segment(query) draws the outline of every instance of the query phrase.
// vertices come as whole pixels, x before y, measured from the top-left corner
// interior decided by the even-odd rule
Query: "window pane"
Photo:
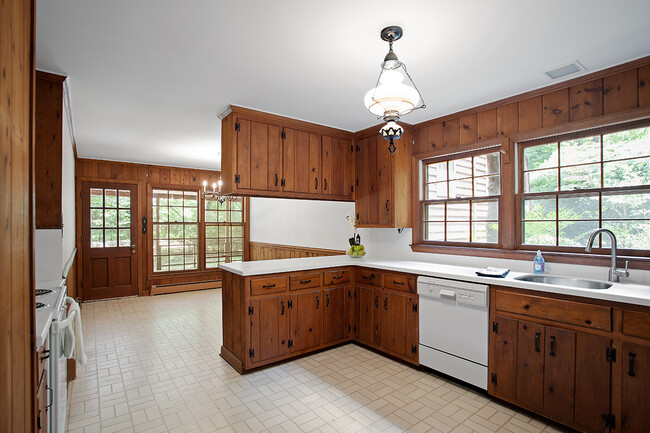
[[[599,162],[601,159],[601,155],[600,136],[595,136],[593,137],[589,137],[566,141],[560,143],[560,165],[563,166],[593,162]]]
[[[557,191],[558,189],[558,171],[554,168],[549,170],[543,170],[532,172],[528,172],[524,174],[524,192],[531,193]]]
[[[105,189],[105,207],[108,208],[117,208],[117,190],[111,190],[107,189],[106,191]]]
[[[218,213],[214,211],[206,210],[205,215],[205,222],[209,222],[207,223],[213,222],[217,222],[217,219]]]
[[[646,127],[603,135],[603,145],[604,151],[603,160],[608,160],[646,156],[650,156],[650,127]]]
[[[184,210],[184,221],[187,222],[196,222],[198,219],[198,209],[195,207],[185,207]]]
[[[91,209],[90,212],[90,227],[99,227],[99,228],[103,227],[104,221],[104,213],[103,209]]]
[[[90,206],[93,207],[103,207],[103,190],[101,189],[97,189],[91,188],[90,191]]]
[[[609,162],[604,163],[604,187],[610,187],[639,186],[644,185],[650,185],[650,157],[621,161]]]
[[[447,205],[447,221],[469,221],[470,217],[470,202],[448,202]]]
[[[231,236],[234,237],[243,237],[243,226],[232,226],[231,229]]]
[[[106,209],[104,215],[105,219],[104,222],[104,226],[114,228],[118,226],[117,215],[117,210],[115,209]]]
[[[650,221],[646,220],[642,220],[638,221],[603,221],[602,226],[611,230],[616,236],[618,248],[631,249],[642,249],[646,250],[650,249]],[[609,246],[609,238],[605,236],[603,238],[603,246]]]
[[[105,232],[105,247],[117,247],[117,229],[106,229]]]
[[[585,247],[590,233],[594,230],[598,228],[599,224],[598,221],[559,221],[559,246],[570,246]]]
[[[496,174],[500,173],[500,159],[499,152],[491,153],[474,157],[474,176],[480,176],[492,174]]]
[[[564,191],[569,190],[600,188],[601,182],[600,164],[587,165],[570,167],[560,169],[560,189]]]
[[[214,200],[205,200],[205,209],[208,210],[217,210],[218,208],[218,201]]]
[[[167,207],[154,207],[153,210],[153,221],[156,222],[165,223],[169,221],[168,214],[169,208]]]
[[[602,219],[630,219],[635,218],[646,219],[650,219],[650,192],[641,192],[637,193],[602,193]]]
[[[444,204],[429,204],[425,206],[425,215],[424,217],[425,221],[444,221]]]
[[[169,214],[168,219],[169,217],[169,222],[183,222],[183,215],[184,217],[183,207],[169,207],[168,210]]]
[[[169,206],[183,206],[183,202],[184,194],[182,191],[169,191]]]
[[[131,246],[131,242],[130,238],[131,230],[129,229],[119,229],[119,246],[122,247],[129,247]]]
[[[158,224],[154,224],[154,239],[167,238],[168,238],[168,226],[166,225]]]
[[[231,212],[231,221],[234,223],[239,223],[243,222],[243,214],[240,212]]]
[[[472,157],[465,158],[449,161],[449,180],[471,177],[472,175]]]
[[[168,229],[169,227],[169,238],[172,239],[182,239],[184,234],[184,228],[183,224],[169,224]]]
[[[558,147],[557,143],[550,143],[541,145],[525,147],[523,151],[523,168],[525,171],[558,166]]]
[[[447,162],[441,162],[427,165],[426,172],[426,183],[441,181],[447,181]]]
[[[424,224],[424,228],[425,240],[434,241],[445,241],[444,226],[444,222],[428,222]]]
[[[452,181],[449,182],[449,198],[472,197],[472,178],[467,178],[467,179]]]
[[[131,223],[131,217],[130,210],[120,209],[119,212],[119,226],[122,227],[130,227]]]
[[[218,236],[218,226],[206,226],[206,237],[211,238],[217,238]]]
[[[90,244],[91,248],[102,248],[104,247],[103,236],[103,229],[91,229],[91,242]]]
[[[475,178],[474,183],[474,197],[500,195],[500,175],[491,176]]]
[[[198,238],[198,225],[196,224],[187,224],[189,225],[185,225],[185,238],[189,238],[194,239]]]
[[[498,200],[492,200],[488,201],[472,201],[472,221],[498,220]]]
[[[448,222],[446,225],[447,237],[447,241],[456,242],[470,242],[469,230],[470,232],[470,226],[469,222]]]
[[[198,205],[198,193],[195,191],[185,191],[184,194],[184,205],[188,207],[192,207],[196,208]]]
[[[472,222],[472,242],[487,243],[498,243],[498,223],[494,221],[492,222]]]
[[[434,183],[426,185],[426,195],[425,199],[430,200],[440,199],[444,199],[448,198],[447,195],[447,190],[448,182],[441,182],[439,183]]]
[[[531,199],[525,198],[523,201],[523,220],[556,220],[556,202],[555,197],[551,198],[539,198]]]
[[[165,190],[153,190],[153,194],[152,205],[155,206],[168,206],[168,192]]]
[[[599,211],[599,198],[597,193],[592,195],[570,196],[563,196],[558,198],[559,212],[559,219],[564,220],[598,219]]]
[[[545,221],[541,222],[522,222],[523,238],[523,243],[529,245],[556,245],[556,232],[555,234],[556,226],[554,221],[548,222]]]
[[[119,190],[119,207],[122,208],[130,208],[130,191],[128,190]]]

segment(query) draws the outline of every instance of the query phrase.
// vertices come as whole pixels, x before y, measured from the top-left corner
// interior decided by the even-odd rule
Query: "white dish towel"
[[[84,351],[81,316],[80,308],[77,302],[71,297],[66,297],[66,303],[70,305],[68,313],[68,317],[75,312],[74,320],[64,329],[64,343],[63,354],[68,359],[73,358],[82,365],[87,362],[87,357]]]

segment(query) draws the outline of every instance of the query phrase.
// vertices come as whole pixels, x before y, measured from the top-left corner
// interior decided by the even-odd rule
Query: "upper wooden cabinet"
[[[353,201],[354,161],[352,134],[340,130],[238,107],[232,107],[232,112],[222,120],[222,179],[224,192],[247,196],[256,196]]]
[[[356,159],[356,214],[358,227],[395,227],[400,228],[411,227],[410,208],[411,187],[410,166],[410,134],[406,131],[397,144],[397,149],[395,153],[391,154],[388,149],[387,141],[383,140],[377,131],[377,127],[358,134],[355,147]]]

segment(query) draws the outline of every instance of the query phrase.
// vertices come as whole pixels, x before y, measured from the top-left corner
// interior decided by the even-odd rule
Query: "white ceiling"
[[[211,169],[220,168],[220,122],[216,116],[232,103],[353,131],[379,123],[363,106],[363,94],[375,84],[388,45],[379,38],[379,30],[388,25],[401,25],[406,34],[393,46],[425,98],[428,107],[403,118],[407,123],[416,123],[551,84],[543,72],[578,60],[591,72],[650,54],[650,0],[555,0],[537,1],[505,0],[372,1],[238,0],[37,0],[36,69],[68,75],[78,153],[82,157]]]

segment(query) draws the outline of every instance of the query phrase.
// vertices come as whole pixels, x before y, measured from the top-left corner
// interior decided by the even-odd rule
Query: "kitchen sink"
[[[576,288],[587,289],[605,290],[610,288],[613,285],[609,283],[558,276],[553,276],[530,274],[515,277],[515,280],[525,281],[546,284],[568,286]]]

